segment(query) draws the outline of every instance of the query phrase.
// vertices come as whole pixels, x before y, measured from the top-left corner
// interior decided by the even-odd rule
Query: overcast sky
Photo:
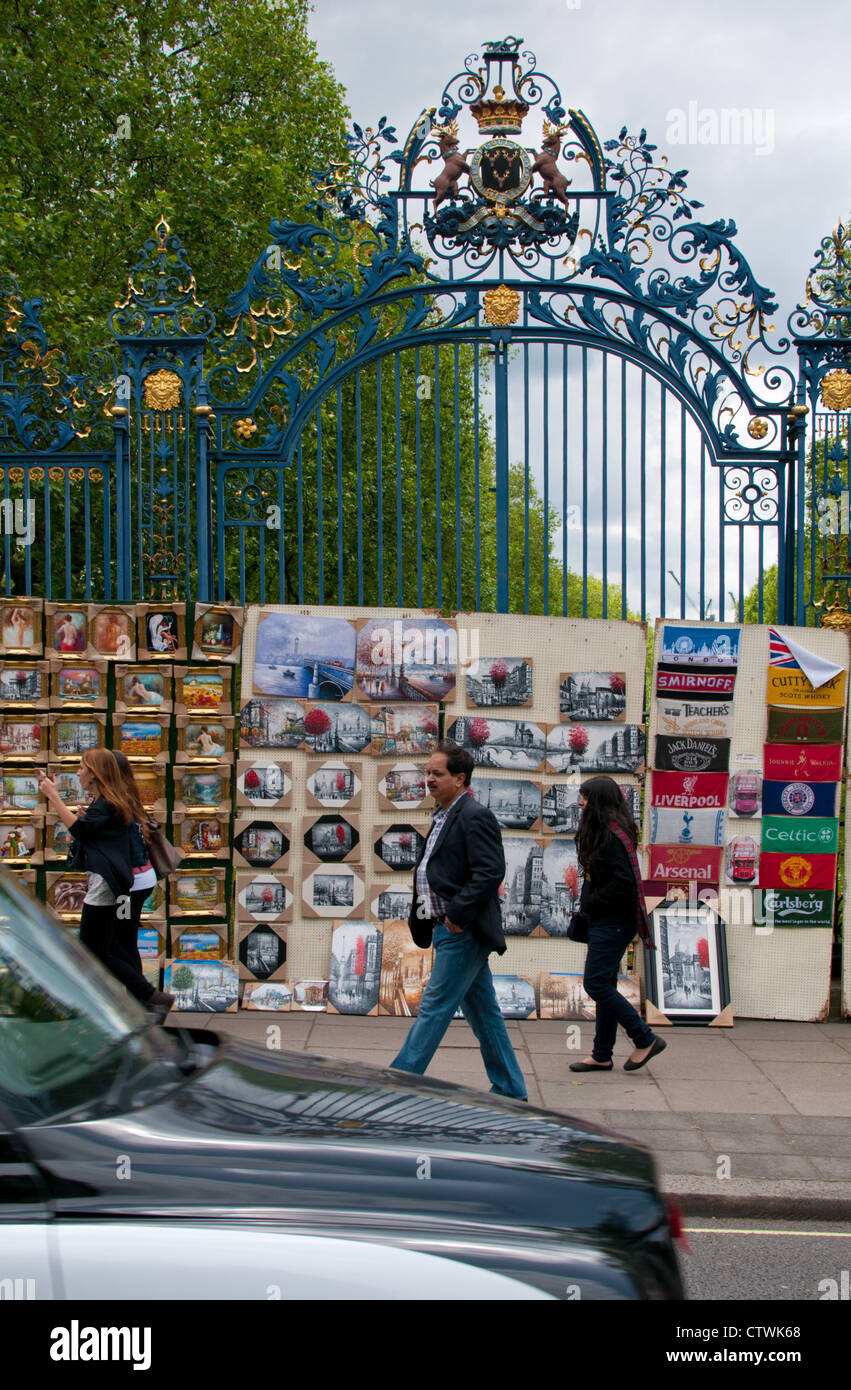
[[[688,196],[704,203],[693,215],[703,222],[732,219],[738,228],[736,242],[760,284],[772,290],[780,306],[773,320],[778,338],[786,332],[787,317],[802,298],[819,241],[851,213],[851,108],[839,65],[851,46],[850,0],[823,0],[813,12],[793,0],[716,0],[715,4],[665,0],[532,0],[461,5],[449,0],[400,7],[396,0],[317,0],[310,28],[321,52],[345,87],[354,120],[373,126],[383,114],[396,126],[401,144],[423,108],[438,104],[445,84],[484,43],[515,34],[537,55],[539,68],[559,84],[565,108],[581,108],[603,142],[616,137],[624,125],[635,135],[643,126],[673,169],[688,169]],[[719,582],[717,558],[704,559],[707,584],[717,616],[720,593],[747,593],[758,572],[755,535],[748,533],[749,556],[739,576],[737,558],[729,553],[723,582]],[[694,139],[696,126],[712,129],[704,114],[733,109],[751,114],[752,144],[704,143]],[[648,552],[653,591],[658,592],[658,533],[680,526],[678,504],[673,518],[648,510]],[[603,527],[586,506],[583,525],[590,538],[589,570],[602,573],[597,557]],[[528,146],[540,136],[540,116],[537,112],[518,139]],[[533,475],[541,488],[540,443],[533,448]],[[689,557],[684,571],[697,593],[696,562]],[[680,600],[679,581],[673,577],[667,602]],[[769,565],[774,557],[772,538],[762,562]]]
[[[370,125],[385,114],[404,136],[423,107],[438,103],[444,83],[484,41],[517,34],[560,86],[565,106],[582,108],[603,142],[626,125],[635,132],[645,125],[649,138],[689,173],[689,194],[705,203],[700,219],[732,218],[739,228],[738,243],[760,282],[779,296],[778,330],[800,297],[818,243],[851,208],[851,108],[841,67],[851,36],[851,6],[847,0],[822,0],[813,12],[795,0],[718,0],[713,4],[665,0],[531,0],[460,5],[454,0],[432,0],[426,5],[399,5],[397,0],[317,0],[310,27],[320,50],[346,88],[354,119]],[[669,111],[688,111],[690,101],[702,108],[748,108],[773,122],[773,141],[761,139],[762,155],[754,145],[668,145]]]

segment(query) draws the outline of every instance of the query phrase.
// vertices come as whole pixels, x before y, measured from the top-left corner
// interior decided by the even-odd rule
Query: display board
[[[732,1011],[736,1016],[809,1020],[824,1018],[829,1010],[831,956],[837,889],[837,856],[849,656],[848,636],[833,631],[657,620],[649,726],[648,776],[644,818],[645,866],[650,893],[666,894],[674,886],[715,903],[726,927]]]
[[[501,821],[508,865],[505,887],[508,950],[491,964],[502,975],[506,1010],[528,1008],[528,983],[549,972],[582,973],[585,950],[562,936],[582,883],[573,851],[580,781],[611,763],[618,781],[632,790],[637,814],[644,768],[643,712],[647,634],[642,624],[459,612],[449,619],[419,610],[271,606],[246,609],[240,693],[244,737],[238,755],[241,769],[250,755],[285,758],[292,789],[287,814],[293,826],[290,872],[297,887],[292,921],[288,924],[288,978],[327,978],[339,915],[318,906],[308,890],[317,867],[304,832],[324,807],[329,832],[358,833],[357,853],[340,855],[355,880],[351,917],[382,927],[407,917],[419,837],[427,833],[433,804],[426,792],[422,770],[430,750],[428,724],[436,717],[435,732],[467,744],[475,756],[474,791]],[[370,711],[370,742],[363,747],[355,706]],[[258,726],[281,741],[278,749],[251,743]],[[313,732],[299,742],[299,710],[309,731],[314,714]],[[372,933],[364,932],[361,952],[369,952]],[[264,701],[293,702],[295,708],[262,705]],[[379,1014],[395,1007],[379,999]],[[267,731],[280,717],[277,733]]]

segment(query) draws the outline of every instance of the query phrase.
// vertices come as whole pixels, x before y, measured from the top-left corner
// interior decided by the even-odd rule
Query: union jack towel
[[[770,627],[770,665],[774,667],[795,668],[803,671],[813,688],[817,689],[838,675],[844,668],[817,655],[790,639],[785,639],[774,629]]]

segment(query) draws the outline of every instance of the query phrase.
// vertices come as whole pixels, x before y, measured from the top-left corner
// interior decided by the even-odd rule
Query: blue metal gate
[[[0,286],[9,313],[0,363],[1,456],[6,592],[43,591],[50,596],[374,604],[642,617],[655,614],[792,621],[826,615],[813,586],[818,531],[810,510],[829,507],[840,418],[821,449],[807,440],[807,416],[829,365],[844,371],[841,318],[800,312],[791,336],[769,339],[775,304],[736,246],[733,222],[700,222],[682,171],[673,171],[642,130],[601,143],[582,111],[565,109],[558,87],[512,37],[471,58],[401,141],[383,118],[374,129],[355,126],[346,159],[320,177],[302,222],[277,222],[220,327],[201,300],[180,239],[161,221],[147,242],[111,322],[114,344],[83,377],[67,377],[43,336],[35,301],[24,301],[11,281]],[[48,544],[20,548],[13,530],[16,502]],[[792,370],[794,337],[803,366]]]

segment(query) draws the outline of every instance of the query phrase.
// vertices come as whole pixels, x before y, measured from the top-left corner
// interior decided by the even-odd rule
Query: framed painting
[[[174,788],[174,809],[182,811],[217,812],[221,815],[229,813],[231,804],[231,785],[232,767],[227,764],[218,764],[211,767],[174,766],[173,770]]]
[[[469,664],[465,674],[466,707],[481,708],[529,706],[533,703],[533,662],[529,657],[499,657],[481,658]]]
[[[341,919],[353,916],[360,908],[365,896],[365,888],[362,869],[357,866],[342,864],[327,865],[323,864],[308,874],[303,875],[301,883],[303,914],[309,918]]]
[[[297,612],[284,612],[260,607],[251,688],[254,693],[329,701],[352,701],[356,636],[354,627],[348,619]]]
[[[133,770],[142,805],[149,814],[160,822],[165,820],[167,813],[166,788],[166,772],[163,767],[136,765]]]
[[[141,915],[142,921],[146,923],[154,922],[162,925],[163,932],[165,931],[166,915],[166,880],[159,880],[150,891],[142,904]]]
[[[50,695],[52,707],[60,706],[64,709],[82,708],[102,710],[107,709],[107,677],[108,663],[104,660],[84,662],[73,662],[52,656],[49,663],[50,673]]]
[[[21,767],[0,767],[0,814],[5,815],[17,813],[35,813],[44,811],[45,803],[39,790],[40,773]]]
[[[542,789],[539,783],[526,779],[515,779],[492,777],[475,772],[471,779],[471,791],[474,799],[491,811],[503,829],[537,831],[541,829]]]
[[[455,719],[446,732],[446,737],[469,751],[478,767],[495,768],[523,771],[534,771],[542,766],[546,755],[547,725],[524,719],[495,719],[490,716],[476,715],[462,715]]]
[[[48,721],[52,716],[41,713],[27,715],[24,710],[14,714],[3,710],[0,714],[0,762],[15,762],[40,763],[46,761],[48,754]]]
[[[423,850],[430,826],[425,822],[415,823],[395,823],[382,830],[373,842],[373,869],[379,873],[412,873]],[[373,833],[378,827],[373,827]]]
[[[436,705],[426,704],[390,704],[369,707],[372,755],[378,757],[408,757],[427,758],[436,748],[438,737],[438,710]]]
[[[382,810],[397,813],[401,811],[414,811],[431,804],[432,800],[428,792],[424,765],[402,761],[381,772],[377,786],[379,806]]]
[[[47,774],[56,785],[60,798],[64,805],[74,810],[80,810],[89,804],[93,798],[90,792],[84,790],[77,776],[76,769],[73,765],[50,763],[47,770]]]
[[[80,660],[87,660],[97,654],[89,640],[89,603],[76,606],[63,603],[44,603],[44,651],[50,656],[73,656]]]
[[[104,748],[106,743],[106,714],[72,710],[49,715],[51,757],[60,760],[79,761],[82,754],[93,749]]]
[[[231,688],[233,676],[232,668],[225,666],[206,666],[191,667],[181,666],[174,669],[175,692],[175,704],[182,707],[190,714],[229,715],[232,711]]]
[[[89,605],[89,640],[96,654],[108,660],[134,661],[136,657],[135,613],[133,608],[126,608],[116,605],[103,606]]]
[[[48,812],[45,817],[44,840],[44,862],[53,863],[66,860],[72,849],[71,841],[68,829],[55,812]]]
[[[289,820],[258,816],[237,817],[234,825],[233,846],[233,862],[236,866],[258,869],[270,869],[280,873],[289,868],[289,856],[292,840],[292,827]]]
[[[292,998],[291,1007],[292,1011],[325,1012],[327,1004],[329,981],[325,979],[306,979],[292,981]]]
[[[393,702],[415,702],[436,703],[454,699],[457,665],[457,634],[454,621],[428,616],[416,615],[391,619],[366,617],[357,622],[356,675],[357,696],[361,701],[382,704]]]
[[[207,916],[222,917],[227,911],[225,895],[226,872],[225,868],[199,869],[185,869],[182,866],[169,877],[169,918],[183,916]]]
[[[243,1009],[270,1012],[279,1012],[290,1011],[293,998],[293,987],[285,980],[277,980],[273,982],[246,981],[240,1006]]]
[[[370,720],[367,712],[361,705],[326,703],[305,704],[303,721],[305,746],[315,754],[355,754],[369,751],[370,735]]]
[[[304,708],[299,702],[280,697],[255,697],[243,703],[240,710],[239,723],[240,752],[255,750],[289,750],[303,747],[305,736]]]
[[[381,927],[372,921],[345,921],[336,926],[332,934],[327,1008],[328,1012],[353,1015],[378,1015],[383,936]]]
[[[225,958],[227,954],[227,938],[228,932],[226,923],[208,923],[203,931],[191,928],[179,933],[174,932],[173,956],[182,960],[216,960]]]
[[[214,814],[208,816],[175,811],[173,817],[175,845],[183,850],[186,857],[213,860],[228,860],[230,856],[229,831],[229,816]]]
[[[3,658],[0,662],[0,705],[6,706],[44,709],[48,708],[50,702],[49,683],[49,666],[47,662],[26,662]]]
[[[728,1026],[732,1024],[732,1014],[726,944],[725,925],[718,913],[706,903],[669,898],[654,908],[650,915],[657,950],[646,954],[647,1021],[652,1026],[657,1023]]]
[[[44,650],[42,635],[42,621],[44,606],[42,599],[28,598],[8,598],[0,604],[0,656],[40,657]],[[85,626],[85,609],[82,614]]]
[[[172,675],[168,667],[150,663],[146,665],[115,665],[115,712],[140,712],[169,713],[172,709]]]
[[[196,603],[194,613],[193,641],[191,659],[215,661],[232,665],[239,662],[241,649],[243,608]]]
[[[164,989],[176,995],[174,1009],[178,1011],[203,1012],[235,1012],[238,1006],[239,986],[238,973],[234,962],[228,960],[212,961],[184,960],[172,958],[166,961],[164,976]]]
[[[321,760],[307,760],[306,772],[305,804],[307,808],[339,809],[354,810],[360,807],[363,782],[363,764],[359,761],[336,759]]]
[[[236,917],[238,921],[276,923],[292,921],[294,899],[293,878],[269,872],[263,873],[237,870],[236,875]]]
[[[169,759],[169,741],[170,717],[166,714],[132,714],[126,713],[113,716],[113,743],[116,750],[123,752],[128,759],[133,762],[166,764]]]
[[[287,947],[286,927],[277,927],[265,922],[237,924],[237,944],[236,953],[240,980],[264,982],[283,980],[286,975]]]
[[[626,673],[622,671],[586,671],[561,673],[559,680],[559,714],[562,722],[576,722],[621,721],[625,720],[626,698]]]
[[[40,817],[31,819],[5,820],[0,821],[0,862],[6,866],[29,865],[41,864],[44,858],[43,851],[43,829]]]
[[[236,807],[255,807],[267,810],[288,808],[292,801],[292,764],[287,761],[259,758],[254,759],[238,759],[236,767]]]
[[[359,862],[361,858],[361,842],[359,816],[355,813],[328,812],[320,815],[306,816],[302,819],[303,861],[305,865],[320,863]]]
[[[413,943],[407,920],[386,920],[383,925],[383,937],[379,999],[379,1014],[409,1018],[417,1015],[420,1002],[430,975],[434,957],[433,947],[423,951]]]
[[[229,755],[233,746],[234,716],[200,716],[179,714],[176,719],[177,741],[176,762],[214,762]]]
[[[87,875],[82,873],[58,871],[54,872],[48,871],[46,875],[46,904],[65,921],[79,921],[85,896],[87,892]]]
[[[139,661],[185,661],[187,657],[185,630],[185,605],[178,603],[161,603],[157,604],[139,604],[135,607],[138,653]]]

